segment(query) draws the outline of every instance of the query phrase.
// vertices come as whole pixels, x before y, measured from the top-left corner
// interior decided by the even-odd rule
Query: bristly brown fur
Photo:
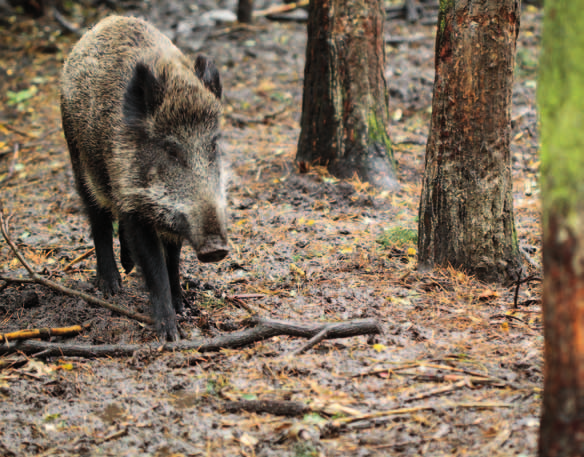
[[[128,189],[136,187],[139,179],[133,166],[133,160],[127,159],[135,150],[131,135],[127,134],[121,103],[136,64],[142,62],[149,66],[155,76],[164,80],[166,84],[164,99],[157,114],[146,122],[144,132],[151,136],[166,135],[173,130],[173,126],[181,126],[185,136],[193,134],[199,120],[211,120],[216,123],[221,113],[221,104],[203,85],[196,75],[192,64],[169,39],[149,24],[139,19],[112,16],[103,20],[81,39],[65,63],[62,82],[62,108],[73,138],[84,138],[83,144],[77,143],[80,150],[80,160],[88,164],[80,170],[80,163],[73,163],[77,175],[81,175],[96,200],[116,214],[118,208],[132,209],[133,202],[127,200]],[[206,125],[200,130],[217,128],[217,125]]]

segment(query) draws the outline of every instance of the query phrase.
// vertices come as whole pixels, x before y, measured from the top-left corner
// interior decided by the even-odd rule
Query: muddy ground
[[[221,24],[204,33],[199,50],[215,58],[224,83],[225,118],[222,144],[230,165],[230,256],[219,264],[199,264],[191,248],[183,250],[183,285],[190,305],[181,325],[188,337],[212,337],[222,333],[221,324],[241,320],[249,314],[233,297],[240,296],[250,309],[267,318],[314,323],[370,317],[380,321],[385,334],[372,339],[363,336],[322,342],[302,356],[286,356],[305,342],[295,337],[277,337],[240,349],[201,354],[139,353],[127,358],[54,357],[47,360],[2,357],[0,377],[0,456],[383,456],[533,456],[536,450],[542,387],[542,335],[540,283],[533,281],[522,287],[514,310],[514,288],[482,283],[450,268],[426,273],[416,271],[415,230],[432,96],[434,25],[411,25],[400,19],[386,21],[386,34],[395,39],[388,45],[386,75],[390,91],[391,132],[402,190],[392,194],[371,188],[357,180],[340,183],[318,168],[301,176],[294,164],[300,117],[306,25],[300,22],[276,22],[262,18],[246,29]],[[65,35],[50,17],[35,20],[17,14],[3,19],[0,26],[0,175],[3,201],[12,239],[37,272],[60,283],[100,297],[93,285],[95,262],[93,254],[65,268],[93,245],[74,185],[58,109],[58,74],[76,36]],[[513,100],[513,169],[516,222],[520,243],[536,265],[525,262],[525,275],[539,272],[541,246],[535,96],[536,65],[541,32],[541,12],[529,6],[523,9]],[[92,344],[153,342],[156,336],[150,327],[37,284],[0,282],[0,332],[91,323],[84,333],[64,341]],[[314,412],[295,417],[275,414],[225,411],[226,403],[236,400],[290,400],[307,404]],[[114,301],[148,314],[148,298],[138,272],[124,275],[124,292]],[[147,13],[166,31],[189,13],[179,9],[162,13],[153,1],[136,13]],[[0,244],[0,269],[2,276],[27,277],[25,271],[3,240]],[[76,13],[93,19],[109,12],[104,8]],[[344,427],[332,426],[334,421],[347,419]]]

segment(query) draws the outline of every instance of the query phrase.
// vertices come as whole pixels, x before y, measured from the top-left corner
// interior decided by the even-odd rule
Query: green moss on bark
[[[544,22],[543,52],[540,64],[540,74],[538,92],[539,109],[541,118],[541,143],[543,202],[543,211],[547,214],[550,209],[566,214],[575,208],[584,206],[584,137],[581,133],[584,123],[584,43],[584,17],[581,13],[582,2],[562,2],[561,6],[550,4],[551,11],[545,15]]]
[[[368,130],[369,138],[372,142],[377,143],[383,146],[386,151],[388,157],[391,162],[393,162],[392,145],[391,141],[388,135],[382,120],[377,117],[375,112],[372,109],[368,114]]]

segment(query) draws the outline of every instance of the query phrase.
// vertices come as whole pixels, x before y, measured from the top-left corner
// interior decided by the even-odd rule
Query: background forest
[[[191,305],[180,323],[188,338],[212,338],[225,333],[252,313],[265,318],[315,324],[365,318],[377,319],[383,334],[322,341],[301,355],[292,353],[306,343],[298,338],[280,335],[241,349],[160,353],[149,349],[156,335],[150,326],[25,280],[29,275],[5,242],[0,243],[0,334],[27,328],[52,328],[86,324],[84,331],[67,342],[97,345],[143,344],[131,357],[25,357],[18,353],[0,357],[0,455],[247,456],[532,456],[536,453],[543,380],[541,293],[538,280],[516,285],[487,284],[452,268],[417,270],[418,213],[432,102],[437,4],[419,1],[419,20],[408,22],[401,4],[385,3],[386,80],[389,91],[390,133],[400,190],[380,190],[357,178],[338,180],[319,165],[301,171],[295,162],[299,135],[306,42],[306,12],[303,8],[267,16],[268,2],[255,1],[256,19],[249,25],[235,25],[236,1],[152,2],[72,2],[56,17],[49,6],[38,18],[0,2],[0,165],[1,197],[11,237],[34,270],[46,278],[97,297],[92,237],[76,191],[59,112],[59,78],[63,63],[81,30],[113,12],[146,17],[191,57],[201,52],[213,58],[222,77],[224,112],[221,145],[229,164],[230,255],[218,264],[200,264],[191,248],[184,248],[181,266],[182,286]],[[525,276],[541,276],[539,169],[535,98],[542,11],[524,4],[518,41],[512,100],[512,169],[515,221]],[[150,302],[140,273],[122,274],[124,291],[113,301],[147,315]]]

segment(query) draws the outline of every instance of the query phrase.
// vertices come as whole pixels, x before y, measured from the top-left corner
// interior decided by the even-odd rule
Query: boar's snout
[[[226,241],[219,236],[211,236],[206,239],[204,243],[197,252],[197,256],[200,261],[206,263],[217,262],[225,258],[228,253],[228,247]]]
[[[218,262],[227,256],[228,250],[227,238],[224,219],[224,212],[212,205],[208,205],[203,212],[202,231],[203,232],[202,243],[196,249],[198,260],[206,263],[213,262]]]

